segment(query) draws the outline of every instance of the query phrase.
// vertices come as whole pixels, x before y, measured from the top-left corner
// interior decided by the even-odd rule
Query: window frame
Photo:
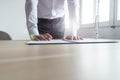
[[[110,0],[110,4],[109,9],[110,7],[109,17],[109,21],[99,22],[99,27],[107,27],[105,26],[109,27],[114,26],[116,27],[120,26],[120,20],[117,20],[117,17],[118,13],[117,15],[118,5],[118,0]],[[81,19],[82,13],[81,15],[82,11],[81,13],[82,9],[82,5],[81,7],[82,3],[82,0],[80,0],[80,28],[89,28],[94,27],[94,25],[95,23],[81,24]],[[94,6],[96,6],[95,2],[94,1]],[[94,9],[94,13],[95,15],[95,11]],[[97,0],[93,0],[95,1]],[[94,17],[95,19],[95,16]]]

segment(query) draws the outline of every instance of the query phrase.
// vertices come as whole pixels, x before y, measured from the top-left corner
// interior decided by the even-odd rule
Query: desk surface
[[[112,43],[92,44],[68,44],[58,45],[60,44],[52,45],[26,45],[26,41],[0,41],[0,80],[120,80],[120,43]]]

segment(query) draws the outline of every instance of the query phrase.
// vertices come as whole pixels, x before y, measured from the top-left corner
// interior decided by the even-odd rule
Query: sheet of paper
[[[90,38],[86,38],[82,40],[68,40],[66,39],[65,41],[77,43],[117,43],[119,41],[117,40],[105,39],[98,39]]]
[[[45,44],[81,44],[94,43],[117,43],[119,41],[117,40],[102,39],[88,39],[86,38],[82,40],[65,40],[59,39],[48,41],[28,41],[27,44],[32,45]]]
[[[67,44],[72,43],[61,39],[55,39],[57,40],[45,41],[29,41],[26,43],[31,45],[34,44]]]

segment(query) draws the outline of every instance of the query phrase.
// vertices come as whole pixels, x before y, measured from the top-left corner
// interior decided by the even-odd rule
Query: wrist
[[[34,35],[30,35],[30,38],[31,40],[35,40],[36,36]]]

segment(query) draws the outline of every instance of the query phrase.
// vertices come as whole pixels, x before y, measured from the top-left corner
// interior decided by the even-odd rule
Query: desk
[[[118,43],[111,43],[93,44],[64,44],[58,45],[60,44],[52,45],[25,45],[26,41],[0,41],[0,80],[120,80],[120,44]]]

